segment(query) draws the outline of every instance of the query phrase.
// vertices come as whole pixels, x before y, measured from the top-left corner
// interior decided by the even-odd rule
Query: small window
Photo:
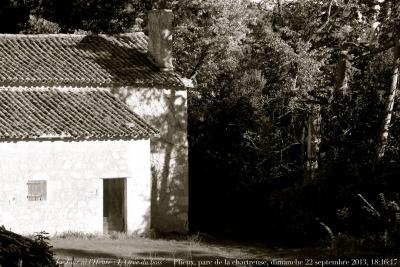
[[[28,192],[27,199],[30,201],[42,201],[46,200],[47,194],[47,189],[46,180],[31,180],[27,182],[28,188]]]

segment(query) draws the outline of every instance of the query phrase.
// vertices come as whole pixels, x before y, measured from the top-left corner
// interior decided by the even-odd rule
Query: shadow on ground
[[[74,266],[94,266],[103,267],[108,266],[112,267],[119,266],[182,266],[180,267],[221,266],[272,266],[270,260],[259,259],[260,264],[253,265],[245,264],[247,259],[243,259],[229,258],[218,256],[208,254],[202,251],[179,252],[163,251],[154,251],[138,253],[131,257],[120,257],[114,254],[105,253],[97,251],[92,251],[77,249],[54,249],[55,257],[58,263],[65,267]]]
[[[233,259],[221,257],[215,257],[194,252],[189,255],[173,255],[169,252],[162,252],[158,251],[153,253],[143,253],[139,254],[135,257],[121,258],[115,257],[115,255],[111,255],[111,257],[103,257],[104,253],[89,252],[91,253],[83,252],[80,250],[68,250],[66,251],[62,251],[62,257],[59,250],[56,254],[57,263],[61,264],[66,267],[73,266],[97,266],[102,267],[109,266],[113,267],[118,266],[163,266],[170,267],[168,266],[195,267],[206,266],[210,267],[215,266],[244,266],[248,267],[255,266],[277,266],[272,264],[271,265],[271,260],[243,259]],[[66,256],[66,254],[70,254],[70,256]]]
[[[62,264],[66,267],[73,266],[166,266],[191,267],[216,266],[222,267],[227,266],[231,267],[238,266],[276,266],[271,263],[275,260],[282,260],[289,261],[295,259],[317,258],[320,251],[313,249],[309,249],[278,248],[255,243],[233,243],[235,242],[213,243],[195,242],[171,240],[155,240],[136,238],[138,239],[124,240],[52,240],[53,250],[58,263]],[[258,261],[258,263],[248,263],[246,260]]]
[[[77,249],[63,249],[59,248],[61,249],[52,249],[56,256],[57,255],[61,255],[65,257],[88,258],[108,258],[113,259],[118,258],[118,256],[113,254],[96,251]]]

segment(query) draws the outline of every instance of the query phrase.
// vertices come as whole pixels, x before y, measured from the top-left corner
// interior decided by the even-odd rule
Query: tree
[[[32,11],[36,16],[57,23],[61,28],[61,32],[65,32],[69,33],[78,30],[82,30],[97,33],[115,33],[128,31],[135,23],[135,19],[142,16],[147,9],[151,9],[151,4],[149,1],[127,0],[105,1],[107,0],[68,0],[64,1],[50,0],[40,0]]]
[[[374,164],[379,164],[384,155],[388,139],[390,124],[391,124],[393,111],[395,100],[398,84],[399,76],[400,50],[399,33],[394,31],[392,27],[400,26],[398,24],[400,8],[399,3],[392,3],[392,1],[386,1],[386,13],[384,19],[383,24],[389,24],[389,27],[386,25],[381,26],[387,28],[383,30],[384,34],[389,32],[390,36],[394,38],[391,40],[393,44],[393,60],[391,66],[391,82],[386,93],[385,103],[384,116],[381,126],[378,143],[376,150],[375,160]]]
[[[0,2],[0,32],[5,33],[17,33],[24,29],[25,29],[27,23],[29,19],[30,8],[34,5],[34,1],[28,0],[27,1],[21,0],[4,0]]]
[[[207,84],[212,84],[214,78],[224,71],[231,71],[235,69],[237,65],[237,59],[240,55],[242,51],[240,45],[242,41],[246,36],[248,15],[247,6],[247,1],[240,0],[218,1],[214,0],[198,1],[183,1],[177,1],[174,9],[175,13],[174,54],[179,72],[186,77],[196,77],[200,86],[199,90],[207,89]],[[204,87],[202,79],[204,79]]]

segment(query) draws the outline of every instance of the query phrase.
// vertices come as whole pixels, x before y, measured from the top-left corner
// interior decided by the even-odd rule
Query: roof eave
[[[73,142],[96,141],[116,141],[120,140],[127,141],[132,141],[145,140],[149,139],[154,136],[156,136],[156,134],[151,134],[153,135],[149,135],[138,137],[123,136],[103,137],[82,137],[60,136],[50,136],[28,137],[0,137],[0,143],[3,142],[29,142],[35,141],[39,142],[46,141],[58,141]]]

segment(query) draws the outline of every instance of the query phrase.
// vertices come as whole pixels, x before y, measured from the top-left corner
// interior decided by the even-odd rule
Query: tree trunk
[[[376,151],[376,155],[375,164],[379,164],[380,160],[384,157],[385,150],[388,139],[389,131],[393,109],[397,89],[399,74],[400,52],[400,44],[397,44],[394,49],[393,56],[393,64],[391,85],[386,95],[385,102],[385,108],[384,119],[382,123],[379,140]]]
[[[342,120],[346,119],[343,115],[344,96],[346,96],[348,92],[348,70],[350,66],[350,63],[348,59],[348,51],[344,46],[339,53],[338,60],[335,71],[335,82],[332,95],[329,101],[330,103],[328,106],[324,107],[323,116],[320,128],[322,128],[321,141],[321,150],[319,158],[320,168],[324,164],[323,169],[332,165],[340,156],[340,148],[342,128]]]
[[[348,85],[348,81],[346,73],[348,65],[348,51],[343,49],[340,53],[339,58],[338,65],[337,63],[336,73],[335,90],[334,92],[335,98],[345,95],[347,93]]]
[[[306,165],[306,173],[305,180],[306,182],[315,179],[318,168],[318,157],[321,137],[320,139],[320,129],[321,115],[319,106],[313,106],[309,115],[307,125],[306,154],[307,152]]]

